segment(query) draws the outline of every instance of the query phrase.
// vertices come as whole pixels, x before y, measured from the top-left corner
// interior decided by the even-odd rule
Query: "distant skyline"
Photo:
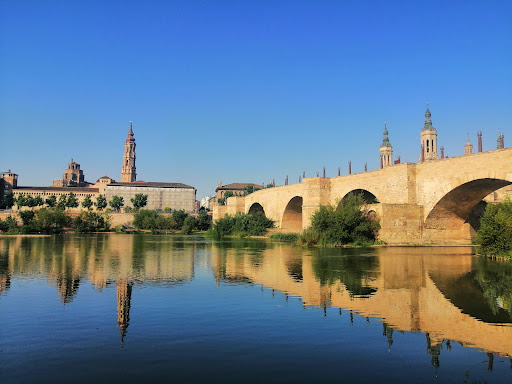
[[[218,182],[284,183],[286,175],[293,184],[305,170],[307,176],[315,176],[325,165],[328,177],[335,176],[339,166],[346,175],[350,159],[353,173],[363,171],[365,161],[370,171],[379,168],[379,149],[386,120],[395,160],[400,154],[402,162],[417,162],[427,99],[440,145],[449,157],[463,155],[467,132],[476,151],[476,131],[483,131],[483,150],[495,149],[499,128],[505,136],[505,147],[512,142],[511,108],[512,97],[512,1],[185,1],[0,1],[0,172],[9,169],[19,174],[19,185],[51,186],[52,180],[60,178],[71,157],[82,166],[87,181],[92,182],[106,174],[120,182],[124,140],[132,120],[137,154],[137,180],[186,183],[198,189],[197,198],[213,194]]]

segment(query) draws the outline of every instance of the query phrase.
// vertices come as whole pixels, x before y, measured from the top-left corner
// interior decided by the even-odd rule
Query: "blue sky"
[[[512,2],[506,1],[62,1],[0,1],[0,172],[9,168],[19,174],[20,185],[50,185],[53,179],[60,178],[71,157],[81,164],[88,182],[107,174],[119,181],[124,141],[132,119],[137,146],[137,179],[148,181],[184,182],[198,188],[198,198],[213,193],[218,182],[283,182],[287,174],[293,183],[304,170],[310,177],[326,166],[328,176],[334,176],[339,165],[346,174],[349,159],[355,172],[363,170],[365,160],[370,170],[378,168],[384,121],[388,122],[390,141],[403,162],[417,162],[419,155],[419,134],[424,122],[425,103],[428,98],[439,141],[449,156],[461,155],[468,131],[476,149],[476,131],[483,131],[484,150],[495,149],[498,128],[504,133],[506,146],[512,139],[510,119],[512,99]]]

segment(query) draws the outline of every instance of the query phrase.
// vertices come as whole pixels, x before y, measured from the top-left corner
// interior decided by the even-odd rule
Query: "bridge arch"
[[[426,217],[424,225],[426,229],[436,229],[459,230],[468,220],[469,216],[472,211],[486,196],[499,189],[511,184],[512,182],[505,179],[497,178],[481,178],[479,179],[459,182],[436,202]]]
[[[260,203],[256,202],[249,207],[248,214],[252,214],[261,213],[265,214],[264,208],[263,207]]]
[[[296,196],[290,199],[285,208],[282,218],[281,225],[281,229],[285,230],[296,231],[301,231],[303,226],[302,214],[303,198],[300,196]]]
[[[346,199],[350,195],[358,195],[362,196],[362,197],[366,203],[367,204],[374,204],[379,203],[379,201],[375,195],[371,192],[365,189],[355,189],[351,191],[350,191],[344,195],[340,202]]]

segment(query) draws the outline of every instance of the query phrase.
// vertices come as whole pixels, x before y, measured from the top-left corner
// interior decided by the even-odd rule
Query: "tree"
[[[12,191],[9,191],[5,196],[4,203],[6,208],[11,209],[13,205],[14,205],[16,200]]]
[[[211,225],[211,218],[204,209],[201,209],[198,214],[196,225],[196,228],[201,231],[204,231],[209,229]]]
[[[181,230],[183,226],[183,224],[186,218],[186,217],[190,216],[183,210],[177,210],[173,212],[173,217],[175,221],[175,228],[179,230]]]
[[[62,209],[60,210],[65,210],[67,202],[67,195],[65,194],[63,194],[59,196],[57,204],[57,208]]]
[[[183,224],[182,228],[182,232],[187,235],[192,233],[192,231],[196,226],[196,221],[193,217],[189,216],[187,216],[184,221]]]
[[[110,201],[109,204],[115,211],[119,212],[119,211],[124,205],[124,198],[116,195],[114,195]]]
[[[476,235],[475,242],[481,245],[481,250],[484,255],[493,256],[505,256],[512,257],[512,202],[507,198],[504,202],[496,204],[487,204],[484,214],[481,220],[481,226]]]
[[[148,196],[147,194],[137,193],[131,200],[131,201],[135,210],[138,210],[146,206],[147,204]]]
[[[58,233],[62,232],[63,228],[70,224],[70,218],[63,210],[56,208],[41,208],[36,214],[36,223],[41,232],[48,233]]]
[[[244,189],[245,191],[245,195],[248,195],[260,189],[256,188],[255,187],[253,184],[249,184],[251,185],[247,185]]]
[[[107,201],[105,197],[105,196],[100,194],[100,195],[97,196],[96,201],[94,204],[97,208],[100,212],[101,211],[107,207]]]
[[[228,199],[229,197],[234,196],[234,193],[231,191],[226,191],[224,195],[224,199]]]
[[[55,207],[57,204],[57,199],[55,195],[50,195],[46,200],[46,204],[50,207]]]
[[[27,196],[26,197],[26,201],[25,205],[31,208],[35,207],[36,205],[36,201],[34,197],[29,195]]]
[[[25,195],[21,195],[20,193],[16,199],[16,203],[18,210],[22,207],[26,205],[27,205],[27,200]]]
[[[91,199],[91,195],[86,195],[86,196],[82,202],[81,206],[85,208],[89,211],[93,204],[93,203]]]
[[[79,204],[78,200],[73,192],[70,192],[67,199],[66,206],[67,207],[71,208],[75,208],[79,206]]]
[[[224,206],[226,201],[226,199],[224,198],[219,198],[217,201],[219,205]]]
[[[43,206],[45,202],[44,201],[41,196],[36,196],[33,200],[33,206]]]

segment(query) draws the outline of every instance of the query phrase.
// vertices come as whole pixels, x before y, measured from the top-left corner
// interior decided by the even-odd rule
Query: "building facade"
[[[114,182],[107,185],[105,190],[107,201],[111,200],[113,196],[119,196],[123,198],[125,206],[133,206],[131,200],[137,194],[141,194],[148,195],[147,204],[145,209],[161,209],[170,208],[173,210],[184,210],[188,212],[195,212],[196,190],[194,187],[180,183],[152,182],[139,182],[128,183],[122,182],[118,183]]]

